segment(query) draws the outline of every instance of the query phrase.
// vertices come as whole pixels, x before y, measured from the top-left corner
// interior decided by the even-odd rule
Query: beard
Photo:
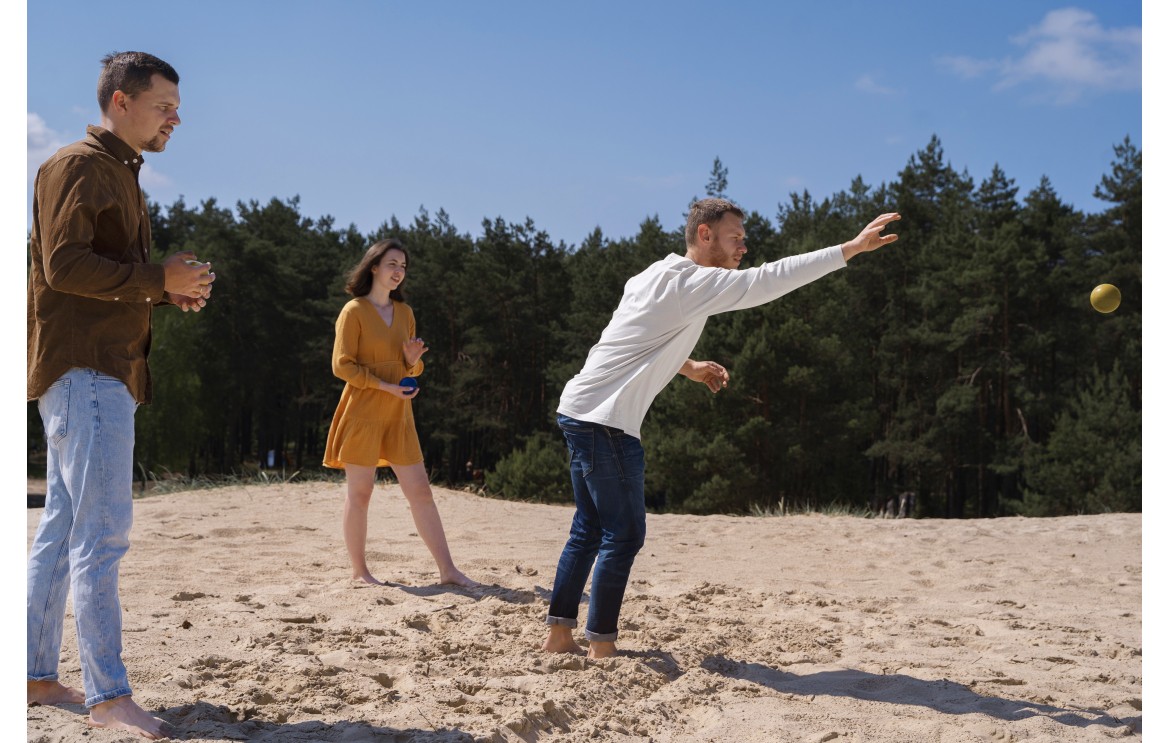
[[[143,151],[148,152],[164,152],[167,143],[167,139],[163,135],[159,134],[144,143],[142,147]]]

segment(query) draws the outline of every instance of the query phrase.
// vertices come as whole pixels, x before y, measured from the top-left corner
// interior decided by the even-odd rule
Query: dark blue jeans
[[[617,621],[632,564],[644,542],[646,529],[644,490],[645,456],[640,440],[617,429],[558,415],[557,422],[565,437],[570,454],[570,471],[576,507],[568,539],[559,561],[547,619],[547,625],[577,626],[578,608],[591,568],[593,573],[590,603],[585,635],[589,641],[614,641],[617,636]]]

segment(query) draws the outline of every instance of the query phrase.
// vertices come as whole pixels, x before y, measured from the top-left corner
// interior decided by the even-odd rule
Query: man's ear
[[[115,90],[111,97],[108,108],[109,112],[125,112],[126,108],[126,104],[128,97],[124,92],[120,90]]]
[[[706,242],[710,240],[712,235],[711,227],[706,224],[699,224],[697,228],[696,235],[697,239],[701,242]]]

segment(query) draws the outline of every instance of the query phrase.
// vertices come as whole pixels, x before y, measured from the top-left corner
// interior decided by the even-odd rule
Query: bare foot
[[[452,568],[449,572],[440,572],[440,584],[451,584],[460,586],[466,588],[472,588],[479,587],[481,584],[469,578],[456,568]]]
[[[364,574],[352,576],[352,580],[357,581],[361,581],[371,585],[375,585],[384,586],[389,584],[374,578],[370,572],[365,572]]]
[[[83,692],[75,688],[65,686],[57,680],[27,681],[27,705],[39,704],[46,705],[69,704],[84,704],[85,697]]]
[[[543,652],[558,653],[570,653],[580,655],[584,655],[585,651],[573,640],[571,628],[563,625],[551,625],[549,634],[542,648]]]
[[[96,705],[90,709],[89,725],[94,727],[127,731],[145,738],[154,740],[166,738],[175,733],[174,728],[168,723],[149,714],[136,704],[130,696],[122,696]]]
[[[612,657],[616,655],[617,651],[615,642],[597,641],[591,641],[588,653],[588,658],[592,659],[596,659]]]

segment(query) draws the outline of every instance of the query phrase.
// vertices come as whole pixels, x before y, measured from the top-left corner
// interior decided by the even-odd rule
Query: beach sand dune
[[[568,507],[500,501],[440,488],[435,491],[456,562],[485,587],[468,591],[433,585],[437,575],[396,486],[378,487],[371,511],[369,553],[373,574],[401,585],[360,588],[350,580],[340,529],[344,485],[320,482],[230,487],[155,495],[137,501],[131,551],[123,561],[124,655],[138,702],[172,723],[191,741],[767,741],[880,743],[1141,740],[1141,515],[1120,514],[1041,519],[885,520],[838,516],[751,517],[650,515],[647,542],[634,567],[622,615],[619,657],[603,661],[540,653],[547,600],[572,513]],[[84,708],[35,706],[27,709],[27,738],[31,742],[88,743],[135,740],[119,733],[86,728]],[[61,672],[64,682],[81,685],[73,623],[67,620]],[[28,509],[30,543],[41,511]]]

